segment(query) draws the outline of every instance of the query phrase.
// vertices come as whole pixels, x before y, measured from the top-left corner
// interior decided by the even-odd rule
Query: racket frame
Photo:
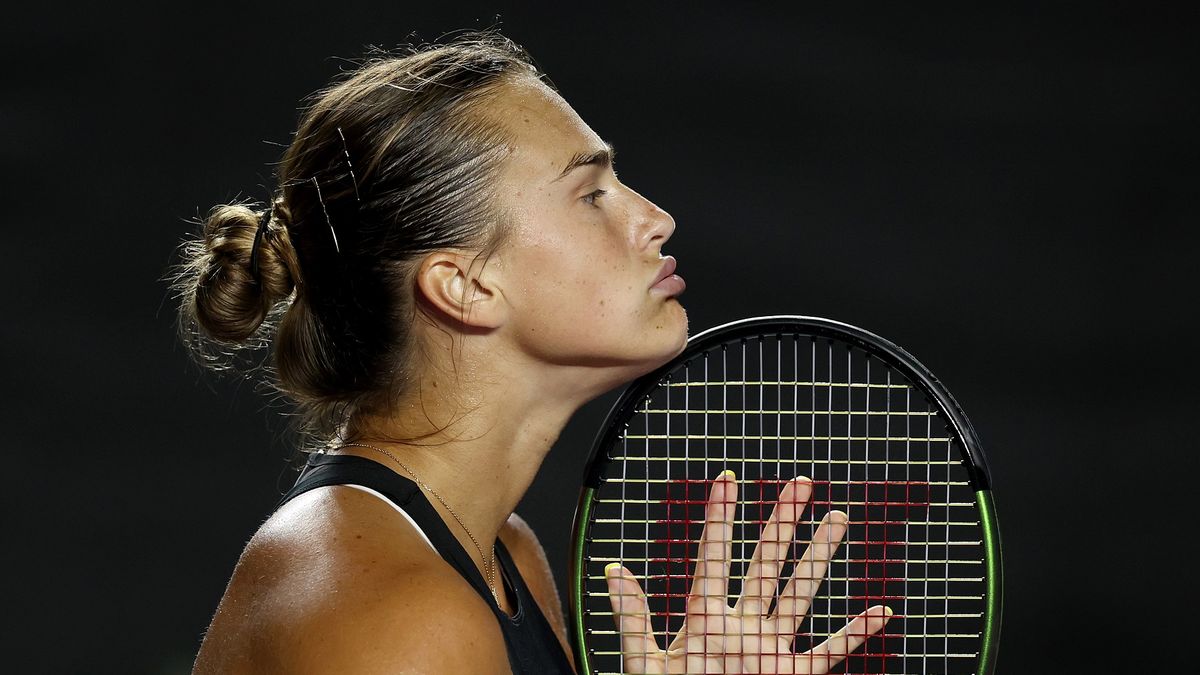
[[[911,377],[915,385],[946,414],[964,452],[964,464],[975,497],[984,536],[985,566],[987,575],[984,624],[978,664],[978,675],[992,675],[995,671],[1002,615],[1003,574],[1000,535],[990,483],[990,472],[976,432],[957,401],[931,371],[905,350],[888,340],[856,326],[825,318],[795,315],[773,315],[737,320],[708,329],[690,337],[684,350],[669,362],[629,384],[615,402],[595,438],[584,473],[584,480],[574,517],[568,594],[571,614],[570,638],[578,673],[592,675],[590,655],[584,649],[586,630],[583,608],[585,549],[591,514],[605,468],[611,461],[606,453],[619,438],[635,408],[659,385],[662,378],[697,356],[722,344],[736,342],[746,337],[783,336],[801,331],[809,335],[834,339],[854,346]]]

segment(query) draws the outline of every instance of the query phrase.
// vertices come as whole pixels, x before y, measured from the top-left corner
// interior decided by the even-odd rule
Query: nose
[[[642,230],[639,235],[640,249],[652,249],[656,252],[660,251],[662,247],[674,232],[676,225],[672,216],[649,200],[645,200],[646,210],[643,216]]]

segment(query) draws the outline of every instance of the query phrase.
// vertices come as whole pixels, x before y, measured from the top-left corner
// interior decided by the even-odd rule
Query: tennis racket
[[[645,593],[646,653],[686,644],[676,639],[685,623],[709,501],[722,470],[734,470],[739,491],[731,516],[728,597],[739,598],[746,570],[755,571],[753,555],[786,485],[797,475],[810,478],[807,503],[786,543],[777,586],[760,610],[775,611],[793,576],[821,578],[802,621],[788,637],[795,655],[825,648],[828,661],[810,661],[813,672],[913,674],[994,673],[1000,627],[1002,586],[1001,549],[985,458],[970,422],[945,387],[911,355],[887,340],[847,324],[813,317],[775,316],[738,320],[693,336],[678,358],[632,383],[618,399],[595,441],[575,517],[570,581],[571,635],[580,674],[637,673],[648,667],[618,629],[617,617],[627,610],[606,579],[606,568],[617,562],[636,577]],[[868,609],[882,605],[894,612],[882,630],[831,650],[826,640]],[[812,564],[809,541],[819,548],[818,525],[836,510],[849,515],[845,533],[827,565]],[[762,663],[748,666],[746,672],[773,672]]]

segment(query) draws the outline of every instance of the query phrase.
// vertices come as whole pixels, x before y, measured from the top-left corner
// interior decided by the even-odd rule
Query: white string
[[[827,443],[826,454],[827,463],[825,475],[833,478],[832,449],[832,433],[827,433],[830,439]],[[833,350],[833,344],[830,340],[828,350],[828,374],[827,381],[833,383],[834,379],[833,374],[834,361]],[[832,511],[833,507],[833,493],[832,484],[827,487],[827,499],[829,503],[826,508]],[[834,407],[832,403],[832,385],[827,392],[828,408],[831,412]],[[828,427],[827,431],[831,432],[833,428],[833,421],[832,412],[828,416]],[[831,632],[833,623],[831,618],[824,632]],[[833,614],[833,604],[832,599],[829,605],[829,613]],[[847,400],[846,410],[852,408]],[[826,545],[830,542],[827,534]]]
[[[703,480],[706,482],[711,475],[710,458],[712,454],[709,450],[709,441],[705,440],[704,444],[703,473]],[[709,377],[709,352],[704,353],[704,378],[707,383]],[[703,389],[704,395],[704,409],[709,409],[709,387],[705,386]],[[709,417],[706,413],[704,419],[704,435],[705,439],[709,439],[709,427],[708,423]],[[725,416],[722,414],[722,429],[724,432],[725,422]],[[705,493],[702,487],[701,494]],[[690,508],[690,503],[686,507]]]
[[[621,488],[620,525],[620,541],[618,545],[618,560],[622,566],[626,566],[625,545],[627,538],[625,530],[628,476],[627,472],[629,459],[622,459],[621,464],[621,475],[622,479]],[[622,436],[622,453],[625,457],[629,457],[628,448],[628,437],[629,423],[626,421]],[[618,596],[618,603],[619,611],[624,611],[623,604],[623,597]],[[621,662],[621,672],[625,671],[623,653],[620,658]]]
[[[904,557],[903,588],[907,589],[909,573],[908,568],[909,551],[908,547],[909,537],[909,524],[912,498],[911,493],[911,481],[907,464],[904,468],[905,500],[904,510],[905,530],[903,557]],[[885,436],[891,437],[890,427],[891,415],[891,390],[887,389],[886,399]],[[901,637],[901,664],[907,663],[907,640]],[[886,485],[890,485],[890,466],[885,464],[884,479]],[[903,601],[904,605],[902,611],[907,622],[907,592]],[[890,386],[892,370],[888,367],[886,381]],[[885,455],[890,455],[892,451],[889,444],[885,448]],[[887,654],[886,638],[881,651]],[[885,520],[887,508],[885,505]]]
[[[722,449],[723,457],[722,470],[726,469],[729,465],[728,448],[728,434],[724,432]],[[723,380],[728,380],[727,350],[723,345],[722,355]],[[723,395],[723,407],[728,410],[727,393],[727,388],[725,384],[722,385]],[[705,619],[705,631],[707,634],[707,613]],[[707,641],[704,641],[705,645],[705,655],[707,655]],[[729,425],[726,417],[723,427]],[[746,408],[743,400],[742,408]],[[727,428],[723,428],[723,431],[727,431]]]
[[[684,478],[684,504],[680,505],[684,515],[683,539],[688,541],[687,522],[688,498],[690,494],[690,470],[691,466],[689,442],[690,432],[690,415],[685,412],[684,417],[685,436],[684,445]],[[689,397],[691,387],[684,387],[684,410],[690,410]],[[684,380],[690,382],[690,364],[684,364]],[[686,567],[684,573],[684,592],[687,593]],[[671,632],[670,627],[670,618],[668,615],[668,624],[667,631],[669,636]],[[685,555],[688,551],[688,547],[684,545]],[[686,607],[685,609],[685,621],[686,619]]]
[[[728,389],[727,391],[728,378],[727,349],[723,344],[722,349],[722,403],[723,409],[728,409]],[[726,468],[729,462],[728,455],[728,418],[723,416],[722,453],[722,467]]]
[[[864,457],[868,461],[867,470],[864,474],[866,481],[864,488],[864,501],[869,503],[872,501],[869,493],[871,488],[869,468],[870,454],[870,417],[864,417],[865,426]],[[889,487],[885,479],[884,488],[884,523],[880,524],[883,529],[883,535],[877,541],[887,542],[887,507]],[[867,573],[870,568],[870,544],[864,547],[864,560],[869,561],[864,563],[864,578],[869,578]],[[881,552],[880,560],[884,561],[881,565],[885,579],[886,572],[887,548],[885,544],[880,546]],[[866,355],[865,360],[866,370],[865,379],[868,383],[872,382],[871,373],[871,361],[870,356]],[[869,596],[870,586],[868,581],[864,586],[864,610],[870,606],[870,600]],[[870,401],[871,387],[865,390],[864,410],[871,410]],[[872,541],[868,530],[864,526],[864,540]],[[869,520],[871,516],[869,512],[864,512],[864,520]],[[887,587],[884,581],[881,585],[881,591]],[[847,557],[849,558],[849,549],[847,549]],[[885,473],[888,468],[885,463]],[[850,567],[847,563],[847,573]],[[847,457],[850,457],[849,448]]]
[[[812,382],[810,408],[812,412],[810,419],[810,437],[816,438],[816,419],[817,415],[816,408],[817,388],[816,384],[817,356],[817,342],[815,337],[810,339],[811,347],[810,379]],[[808,477],[811,479],[817,475],[817,469],[816,464],[817,460],[816,441],[810,441],[810,450],[809,454],[810,466]],[[815,488],[810,495],[810,502],[815,494]],[[814,625],[813,631],[816,632],[816,626]]]
[[[922,606],[922,672],[928,672],[928,606]],[[925,525],[924,562],[925,594],[928,595],[928,579],[930,547],[928,543],[929,526]],[[911,614],[908,595],[906,592],[904,613],[906,624]],[[905,411],[911,410],[911,390],[905,390]],[[911,460],[911,441],[906,439],[905,444],[906,458]],[[906,436],[911,436],[911,418],[906,418]],[[908,533],[908,527],[906,523],[906,541],[912,541]],[[927,481],[931,478],[927,467],[925,477]],[[907,561],[910,556],[906,556],[906,577],[907,575]],[[928,454],[925,459],[929,459]]]
[[[849,576],[847,573],[845,585],[845,614],[848,618],[852,614],[850,604],[850,597],[851,593]],[[846,383],[853,383],[851,351],[847,346],[846,351]],[[847,501],[851,499],[850,484],[852,480],[851,465],[846,463]],[[846,559],[852,558],[851,545],[851,539],[848,535],[844,545]],[[847,387],[847,395],[848,399],[847,410],[853,410],[853,388]],[[850,432],[853,418],[848,415],[847,420],[848,438],[852,436]],[[869,545],[864,545],[863,559],[869,559]],[[851,457],[851,441],[847,440],[846,449],[847,457]],[[852,519],[857,514],[851,514],[849,504],[845,510]],[[833,560],[830,562],[830,573],[834,568]],[[869,499],[864,495],[863,501],[869,503]],[[864,491],[869,490],[869,486],[864,485]],[[865,389],[869,395],[870,388]],[[864,538],[864,542],[870,539]]]
[[[944,602],[945,612],[948,616],[950,612],[949,605],[949,598],[950,594],[949,581],[950,576],[949,567],[949,545],[946,549],[945,580],[944,585],[946,598]],[[946,535],[944,540],[948,542],[950,538],[950,507],[946,505],[946,524],[945,531]],[[944,666],[946,672],[949,672],[949,649],[945,649]],[[949,505],[950,499],[950,488],[947,484],[945,503]],[[926,417],[927,426],[932,424],[932,417]],[[948,464],[946,469],[948,480],[950,473],[950,467]],[[949,446],[947,445],[946,451],[946,456],[949,457]]]
[[[670,597],[668,593],[666,597],[667,616],[664,625],[664,643],[669,645],[670,639]],[[670,472],[670,468],[673,462],[663,462],[664,474],[664,486],[669,498]],[[665,415],[666,424],[665,429],[667,437],[670,438],[670,426],[672,414]],[[670,395],[670,389],[668,386],[665,391],[665,404],[667,409],[671,410]],[[670,555],[666,555],[667,561],[664,565],[667,574],[671,572],[670,561]],[[667,442],[665,450],[665,454],[669,457],[671,454],[670,442]],[[670,581],[670,577],[665,578],[665,586],[669,589]],[[649,477],[649,463],[647,466],[647,477]],[[682,538],[685,540],[688,538],[686,532]],[[647,519],[647,529],[649,526],[649,516]],[[685,449],[687,440],[685,433]]]
[[[746,464],[744,460],[747,453],[747,436],[746,432],[747,416],[745,411],[748,407],[748,386],[744,383],[741,388],[741,407],[743,411],[740,421],[741,435],[742,439],[740,445],[740,455],[739,476],[744,476],[745,472]],[[741,344],[740,355],[740,370],[743,381],[748,380],[746,366],[746,345],[744,339]],[[741,557],[745,557],[743,549]]]
[[[645,545],[644,543],[645,551],[644,555],[647,560],[650,556],[649,545],[650,537],[649,522],[651,518],[650,482],[646,480],[645,490],[646,504]],[[645,463],[643,475],[648,479],[650,475],[650,448],[649,433],[647,433],[647,438],[645,442]],[[647,396],[643,403],[644,407],[649,407],[650,395]],[[651,572],[648,563],[644,572],[648,575]],[[654,631],[653,625],[648,627],[649,632],[653,635]],[[649,432],[649,423],[647,417],[647,432]]]

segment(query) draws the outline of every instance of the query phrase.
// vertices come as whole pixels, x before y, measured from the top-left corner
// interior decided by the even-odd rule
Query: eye
[[[590,205],[594,206],[596,200],[607,193],[607,191],[603,189],[598,189],[582,197],[583,200]]]

